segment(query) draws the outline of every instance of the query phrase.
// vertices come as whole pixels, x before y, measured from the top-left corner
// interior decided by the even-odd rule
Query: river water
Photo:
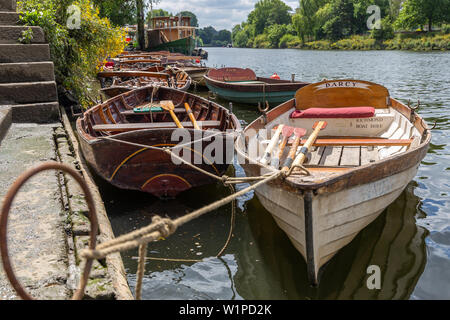
[[[232,239],[222,258],[214,258],[226,242],[230,227],[231,207],[227,206],[181,228],[169,239],[149,244],[148,257],[199,261],[172,261],[148,260],[143,291],[143,299],[410,299],[450,299],[450,147],[447,142],[450,138],[450,52],[423,53],[392,51],[321,51],[209,48],[208,67],[231,66],[252,68],[258,75],[269,76],[276,72],[284,79],[291,79],[291,74],[296,74],[296,79],[315,83],[323,79],[339,79],[348,78],[372,81],[386,86],[393,97],[405,102],[411,100],[414,105],[420,98],[421,106],[419,112],[429,124],[437,123],[429,153],[422,163],[418,174],[398,199],[374,222],[365,229],[346,247],[339,252],[325,269],[319,288],[313,288],[308,285],[305,262],[252,193],[240,200]],[[143,193],[118,190],[105,183],[99,182],[116,236],[147,225],[154,214],[176,217],[204,206],[227,195],[229,191],[218,184],[189,191],[174,200],[163,202]],[[130,285],[134,290],[137,264],[137,250],[122,253]],[[372,265],[380,266],[382,275],[381,290],[367,289],[367,268]],[[234,105],[234,112],[245,124],[260,116],[254,106]]]

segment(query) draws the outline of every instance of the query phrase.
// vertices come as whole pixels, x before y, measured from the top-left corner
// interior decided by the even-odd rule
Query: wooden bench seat
[[[413,143],[413,139],[386,139],[378,138],[370,139],[372,138],[350,139],[352,138],[346,139],[329,139],[326,138],[322,139],[317,139],[313,146],[319,147],[328,146],[344,146],[348,147],[353,146],[360,146],[358,147],[365,146],[409,146]],[[305,144],[307,140],[302,140],[301,145]],[[287,143],[290,147],[291,142]]]
[[[177,128],[176,124],[172,122],[165,122],[161,123],[135,123],[113,124],[108,124],[94,125],[92,130],[99,131],[122,132],[150,129]],[[198,125],[203,129],[214,128],[218,128],[220,125],[220,121],[197,121]],[[189,129],[193,129],[193,124],[190,122],[182,122],[183,127]]]
[[[141,112],[137,113],[132,110],[128,110],[126,111],[122,111],[121,114],[126,116],[133,115],[140,115],[151,114],[165,113],[169,114],[168,111],[162,110],[164,111]],[[174,111],[176,113],[186,113],[186,109],[184,108],[175,108]],[[161,105],[154,105],[154,107],[158,107]]]

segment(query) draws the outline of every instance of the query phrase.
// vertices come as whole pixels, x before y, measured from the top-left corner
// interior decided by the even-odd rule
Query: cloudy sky
[[[200,27],[212,26],[218,30],[223,29],[231,30],[233,26],[246,20],[248,15],[253,10],[255,3],[259,0],[162,0],[160,4],[155,7],[157,9],[163,9],[172,13],[175,14],[181,11],[190,11],[196,14],[198,18]],[[282,0],[294,10],[298,7],[299,0]]]

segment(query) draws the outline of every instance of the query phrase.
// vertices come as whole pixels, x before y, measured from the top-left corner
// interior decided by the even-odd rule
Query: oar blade
[[[172,112],[175,108],[175,107],[172,101],[168,100],[162,100],[164,101],[160,101],[160,104],[163,109],[168,111],[172,110]]]
[[[288,138],[292,136],[293,133],[294,135],[294,128],[290,126],[284,126],[282,132],[283,137],[287,137]]]
[[[297,137],[302,137],[306,135],[307,131],[305,128],[295,128],[294,131],[294,135]]]

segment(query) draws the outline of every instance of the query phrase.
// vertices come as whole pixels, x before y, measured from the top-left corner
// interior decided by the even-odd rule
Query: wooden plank
[[[164,110],[162,111],[145,112],[141,112],[137,113],[132,110],[127,110],[120,113],[127,116],[132,115],[136,115],[151,114],[162,113],[166,113],[168,112]],[[176,113],[186,113],[186,110],[183,108],[175,108],[174,111]],[[158,107],[161,105],[157,104],[154,104],[154,107]]]
[[[361,147],[361,165],[366,165],[378,161],[379,159],[378,149],[375,147]]]
[[[325,150],[325,147],[315,147],[314,146],[315,150],[309,153],[308,156],[309,162],[306,164],[311,165],[319,165],[320,161]]]
[[[137,59],[135,60],[124,60],[120,61],[120,64],[129,64],[146,63],[159,63],[162,61],[158,59]]]
[[[102,71],[104,72],[100,72],[96,75],[100,78],[120,77],[118,78],[126,77],[145,77],[164,78],[168,79],[169,75],[165,73],[156,72],[134,71]]]
[[[134,123],[116,124],[94,125],[93,128],[96,131],[105,131],[122,132],[138,130],[149,129],[173,128],[177,127],[175,123],[169,122],[165,122],[161,123]],[[198,121],[198,125],[203,128],[212,128],[220,126],[220,121]],[[193,124],[190,122],[183,122],[182,125],[186,128],[193,128]]]
[[[312,146],[341,146],[345,147],[358,146],[410,146],[414,139],[318,139]],[[306,140],[302,140],[301,144],[306,143]]]
[[[359,166],[360,164],[360,157],[361,147],[343,147],[342,155],[340,163],[341,166]]]
[[[327,146],[325,149],[320,162],[320,165],[327,166],[339,166],[339,164],[342,152],[343,147],[331,147]]]

